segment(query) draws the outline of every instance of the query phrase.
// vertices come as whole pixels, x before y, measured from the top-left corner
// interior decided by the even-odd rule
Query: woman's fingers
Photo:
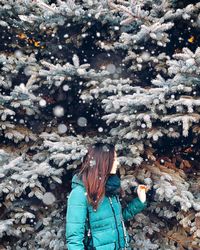
[[[138,189],[139,191],[143,191],[147,192],[150,188],[148,186],[144,185],[138,185]]]
[[[137,192],[139,199],[143,202],[145,202],[146,198],[146,186],[144,185],[139,185],[137,191]]]

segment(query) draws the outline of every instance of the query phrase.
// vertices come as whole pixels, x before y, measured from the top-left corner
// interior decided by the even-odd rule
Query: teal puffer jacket
[[[75,174],[72,179],[72,189],[68,197],[66,217],[66,242],[68,250],[84,250],[84,246],[83,242],[85,234],[85,226],[87,229],[86,217],[87,219],[87,208],[89,212],[89,218],[91,230],[92,237],[88,244],[90,249],[103,250],[117,250],[125,248],[125,241],[124,230],[127,236],[128,247],[125,249],[131,249],[129,244],[130,240],[129,236],[125,227],[123,232],[123,226],[121,218],[122,215],[125,222],[134,217],[138,213],[142,211],[147,205],[147,201],[141,202],[139,198],[134,198],[121,212],[121,204],[119,200],[119,195],[110,197],[104,196],[103,200],[100,202],[98,207],[96,211],[94,211],[92,206],[88,203],[86,195],[86,190],[83,182],[79,179],[77,175]]]

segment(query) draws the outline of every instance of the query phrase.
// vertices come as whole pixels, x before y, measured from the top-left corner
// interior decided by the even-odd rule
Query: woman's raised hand
[[[144,203],[146,200],[146,192],[147,192],[149,188],[145,185],[138,185],[137,189],[137,193],[140,200]]]

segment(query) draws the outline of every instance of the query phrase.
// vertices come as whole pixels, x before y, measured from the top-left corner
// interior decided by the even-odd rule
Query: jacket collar
[[[71,185],[72,189],[79,185],[80,185],[85,188],[84,184],[81,179],[78,178],[77,174],[75,174],[72,179],[72,184]]]

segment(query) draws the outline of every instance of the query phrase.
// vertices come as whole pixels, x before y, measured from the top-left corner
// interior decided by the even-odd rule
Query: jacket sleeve
[[[85,192],[81,187],[77,187],[73,189],[69,195],[67,204],[66,219],[66,239],[67,249],[70,250],[84,250],[84,246],[83,242],[85,231],[85,225],[87,209],[87,199],[85,193]]]
[[[138,213],[139,213],[144,209],[147,207],[147,201],[144,202],[144,203],[141,201],[140,200],[139,197],[135,198],[130,202],[128,203],[127,207],[125,207],[122,211],[122,213],[124,221],[127,221],[132,218]]]

